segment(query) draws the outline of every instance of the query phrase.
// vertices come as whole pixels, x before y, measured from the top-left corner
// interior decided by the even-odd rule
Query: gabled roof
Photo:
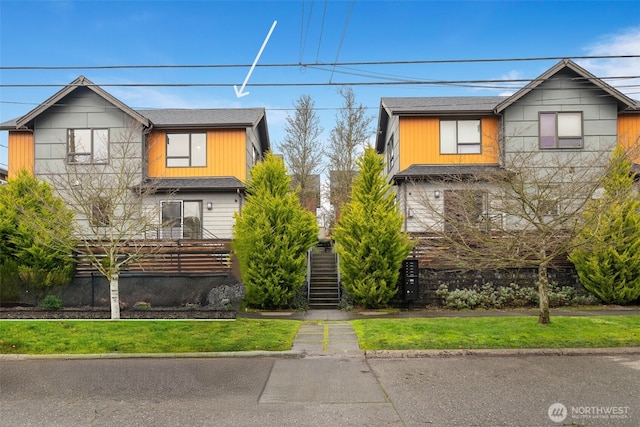
[[[245,128],[256,127],[264,152],[269,151],[270,147],[265,108],[229,109],[155,109],[135,110],[123,103],[83,76],[79,77],[28,113],[23,116],[0,124],[0,130],[28,130],[27,125],[40,115],[71,93],[81,87],[87,88],[124,112],[147,128],[152,127],[164,129],[186,129],[222,127],[227,128]]]
[[[34,109],[25,115],[15,120],[15,128],[23,128],[41,114],[57,103],[62,99],[80,87],[85,87],[92,91],[109,102],[114,105],[144,126],[149,126],[149,120],[126,105],[83,76],[79,77]],[[5,124],[11,123],[12,121],[3,123],[3,130]]]
[[[547,80],[551,78],[559,72],[565,69],[569,69],[583,79],[598,87],[618,101],[623,110],[636,110],[639,104],[634,100],[628,97],[599,78],[592,74],[569,59],[563,59],[555,65],[521,89],[500,103],[495,109],[495,113],[500,113],[517,101],[529,93]]]

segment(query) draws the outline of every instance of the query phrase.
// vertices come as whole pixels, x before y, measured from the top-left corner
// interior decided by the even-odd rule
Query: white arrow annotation
[[[266,45],[270,37],[276,26],[277,22],[278,21],[274,21],[269,32],[268,33],[254,61],[249,71],[244,80],[244,81],[239,91],[236,85],[234,85],[234,89],[237,97],[239,98],[244,96],[249,95],[249,92],[244,92],[245,87]]]

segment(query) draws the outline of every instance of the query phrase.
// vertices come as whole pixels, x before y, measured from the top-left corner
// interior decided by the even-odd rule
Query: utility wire
[[[316,63],[318,63],[318,60],[321,46],[324,28],[325,19],[326,15],[327,7],[328,0],[325,0],[324,5],[320,32],[317,51],[316,56]]]
[[[286,83],[252,83],[251,86],[256,87],[308,87],[331,86],[383,86],[406,85],[455,85],[466,84],[468,85],[498,83],[519,83],[542,82],[553,79],[479,79],[477,80],[436,80],[394,81],[352,82],[308,82]],[[26,88],[49,87],[86,87],[90,86],[97,87],[229,87],[234,85],[234,83],[117,83],[85,84],[65,84],[35,83],[31,84],[23,83],[1,83],[0,87],[7,88],[14,88],[21,87]],[[596,80],[614,80],[635,79],[640,78],[640,74],[633,76],[621,76],[599,77]],[[575,79],[588,81],[592,79]],[[626,87],[635,87],[638,85],[631,85]]]
[[[303,37],[304,38],[301,49],[298,66],[302,64],[302,60],[304,55],[304,50],[306,47],[307,39],[310,27],[310,22],[312,17],[314,1],[312,0],[308,18],[307,21],[307,25],[306,30],[304,33],[304,37],[301,32],[301,38]],[[303,15],[304,13],[304,7],[303,9]]]
[[[345,20],[341,37],[336,54],[336,56],[331,74],[329,79],[329,83],[333,82],[332,81],[336,65],[338,62],[339,55],[343,45],[347,30],[350,20],[351,15],[356,0],[352,0],[349,5],[346,16],[345,15]]]
[[[640,58],[640,55],[598,55],[596,56],[531,57],[519,58],[498,58],[464,59],[418,60],[372,61],[337,62],[291,63],[256,64],[255,67],[279,67],[336,66],[362,66],[395,65],[438,64],[473,63],[514,62],[559,60],[566,59],[582,60],[591,59],[621,59]],[[253,64],[175,64],[171,65],[165,64],[133,64],[131,65],[81,65],[45,66],[41,65],[33,66],[0,66],[0,70],[12,71],[33,70],[81,70],[104,69],[180,69],[191,68],[195,69],[202,68],[246,68]]]

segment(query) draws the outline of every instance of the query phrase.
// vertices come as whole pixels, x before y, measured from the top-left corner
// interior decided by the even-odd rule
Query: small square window
[[[481,120],[440,120],[440,154],[481,154]]]
[[[68,140],[67,144],[68,150],[67,158],[69,163],[95,163],[104,164],[108,162],[109,150],[109,134],[108,129],[68,129]]]
[[[583,121],[581,112],[567,112],[549,113],[545,112],[539,114],[539,145],[541,149],[568,148],[582,148],[583,144]]]
[[[168,133],[166,139],[166,143],[167,167],[202,167],[206,166],[207,154],[207,140],[206,133]]]

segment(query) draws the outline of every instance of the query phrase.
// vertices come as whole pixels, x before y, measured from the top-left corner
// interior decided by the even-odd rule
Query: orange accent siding
[[[153,131],[149,137],[148,166],[149,177],[156,178],[201,177],[232,176],[244,181],[246,180],[246,129],[221,129],[207,131],[207,161],[205,167],[166,167],[166,131]]]
[[[493,117],[486,117],[481,119],[481,141],[482,145],[480,154],[440,154],[440,119],[429,117],[401,117],[399,124],[399,160],[400,170],[404,170],[413,164],[498,164],[499,160],[498,151],[498,119]]]
[[[34,147],[34,140],[32,132],[11,132],[10,130],[8,137],[8,177],[12,178],[18,175],[21,170],[25,170],[33,175],[34,172],[34,162],[35,158]]]
[[[628,150],[629,150],[632,160],[635,164],[640,164],[640,115],[634,115],[624,115],[618,117],[618,143]]]

